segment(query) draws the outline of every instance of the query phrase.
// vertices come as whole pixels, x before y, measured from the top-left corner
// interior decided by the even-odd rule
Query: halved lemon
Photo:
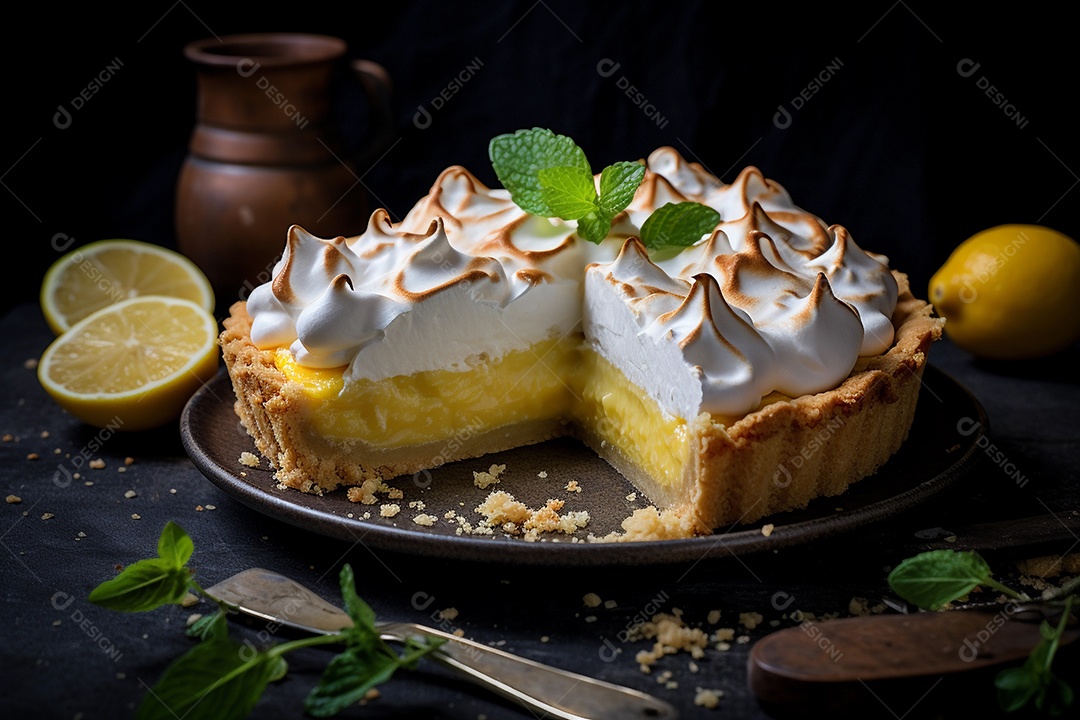
[[[209,311],[191,300],[158,296],[145,296],[124,300],[101,309],[80,321],[50,344],[41,357],[38,368],[39,381],[53,399],[74,416],[96,427],[126,431],[143,430],[161,426],[178,418],[185,404],[197,389],[212,378],[218,369],[217,321]]]
[[[91,243],[71,251],[55,261],[45,274],[40,293],[40,303],[47,322],[56,334],[64,333],[80,320],[109,305],[137,296],[157,295],[183,298],[193,301],[209,312],[213,312],[215,300],[211,285],[203,272],[187,257],[175,251],[148,242],[126,239],[108,239]]]

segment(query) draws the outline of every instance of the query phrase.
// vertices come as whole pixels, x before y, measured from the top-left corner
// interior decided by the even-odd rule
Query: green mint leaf
[[[1038,692],[1039,682],[1036,674],[1034,674],[1025,663],[1025,666],[1002,670],[997,675],[994,682],[997,692],[998,703],[1002,710],[1009,712],[1015,712],[1024,707]]]
[[[551,209],[543,198],[543,191],[538,175],[541,169],[562,166],[577,167],[591,173],[591,169],[583,151],[569,138],[542,128],[535,128],[495,137],[489,142],[489,156],[498,179],[510,193],[513,200],[521,209],[529,213],[546,217],[552,217]]]
[[[148,611],[167,604],[175,604],[181,602],[187,594],[190,575],[188,570],[162,558],[153,558],[139,561],[126,567],[119,575],[102,583],[92,590],[88,598],[93,603],[102,607],[128,612]]]
[[[315,717],[325,717],[333,715],[361,700],[371,688],[389,680],[401,664],[395,655],[367,651],[358,647],[350,647],[333,658],[328,664],[322,676],[305,700],[305,710]]]
[[[170,665],[144,698],[137,712],[137,720],[174,720],[179,717],[188,720],[241,720],[249,715],[270,682],[283,676],[288,666],[280,656],[256,650],[250,646],[225,638],[215,637],[196,645]]]
[[[227,620],[225,610],[218,609],[217,611],[208,615],[204,615],[193,623],[187,628],[186,633],[189,637],[194,637],[204,641],[213,638],[227,637]]]
[[[158,555],[177,568],[183,568],[192,555],[194,547],[192,539],[181,527],[172,521],[168,521],[161,534],[158,545]]]
[[[953,601],[963,597],[976,587],[987,583],[991,578],[990,568],[982,557],[974,552],[962,552],[950,550],[936,550],[922,553],[901,562],[888,576],[888,584],[901,598],[924,609],[936,610]]]
[[[599,204],[605,211],[613,217],[626,208],[631,202],[645,175],[645,166],[639,162],[630,162],[622,161],[609,166],[602,171],[600,181]]]
[[[339,574],[339,582],[345,610],[354,623],[351,628],[347,628],[343,631],[349,644],[360,644],[372,647],[380,645],[382,641],[375,627],[376,615],[370,606],[358,596],[355,586],[355,578],[354,573],[350,565],[345,563]]]
[[[594,175],[587,169],[567,165],[540,169],[537,174],[541,184],[543,199],[554,216],[567,220],[577,220],[589,213],[597,210],[598,195],[596,191]]]
[[[667,203],[652,213],[644,222],[640,231],[640,238],[644,246],[650,250],[660,250],[671,247],[688,247],[698,242],[703,236],[712,232],[720,221],[720,214],[712,208],[697,202],[683,202],[679,203]]]
[[[1071,614],[1074,597],[1069,595],[1057,627],[1045,621],[1040,626],[1041,639],[1021,667],[1002,670],[995,678],[999,705],[1008,712],[1018,711],[1033,700],[1037,709],[1052,715],[1061,715],[1074,701],[1074,692],[1070,686],[1052,673],[1051,666]]]
[[[602,209],[599,208],[593,212],[586,215],[578,220],[577,232],[579,236],[583,239],[596,244],[600,244],[607,235],[611,228],[613,216],[607,213]]]

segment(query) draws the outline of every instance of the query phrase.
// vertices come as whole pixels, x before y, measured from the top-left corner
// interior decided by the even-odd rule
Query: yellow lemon
[[[994,359],[1016,359],[1040,357],[1059,351],[1080,339],[1080,244],[1064,234],[1044,226],[1025,224],[1006,224],[981,231],[960,244],[930,280],[929,298],[939,314],[946,319],[945,333],[954,343],[977,356]]]
[[[151,243],[126,239],[108,239],[91,243],[67,253],[52,264],[44,276],[40,294],[40,303],[47,322],[56,334],[64,332],[83,318],[104,307],[132,297],[154,295],[187,298],[213,313],[215,300],[211,286],[204,273],[185,255]]]
[[[83,319],[52,342],[42,355],[38,368],[39,381],[52,398],[74,416],[94,426],[124,431],[143,430],[161,426],[178,418],[186,402],[198,388],[213,377],[218,368],[217,322],[212,314],[198,304],[187,299],[158,296],[144,296],[121,301],[104,308]]]

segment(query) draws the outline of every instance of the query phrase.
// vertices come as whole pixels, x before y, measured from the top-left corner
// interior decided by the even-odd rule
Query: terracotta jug
[[[373,132],[367,151],[383,142],[391,130],[390,79],[384,68],[366,59],[345,63],[346,43],[337,37],[297,33],[263,33],[208,38],[188,44],[183,53],[196,66],[197,118],[178,180],[175,212],[178,249],[195,262],[209,277],[221,308],[245,297],[256,286],[270,279],[273,266],[284,249],[288,228],[294,223],[321,237],[358,235],[365,228],[369,213],[367,199],[357,172],[357,158],[347,156],[333,116],[334,95],[346,66],[363,81],[355,84],[369,97]]]

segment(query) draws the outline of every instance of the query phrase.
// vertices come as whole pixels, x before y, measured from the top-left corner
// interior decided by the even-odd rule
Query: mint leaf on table
[[[968,594],[977,586],[986,585],[1015,596],[1015,592],[993,580],[989,566],[978,553],[967,551],[935,550],[922,553],[903,561],[890,572],[887,579],[890,586],[901,598],[921,608],[935,610]]]
[[[1074,703],[1074,690],[1051,672],[1051,664],[1071,617],[1076,588],[1080,585],[1080,579],[1074,578],[1056,592],[1044,596],[1043,601],[1053,608],[1064,598],[1060,619],[1055,627],[1045,620],[1040,626],[1041,641],[1033,648],[1023,666],[1004,669],[997,674],[994,682],[1000,707],[1007,712],[1016,712],[1033,702],[1036,708],[1051,715],[1058,715]],[[887,579],[891,588],[905,600],[923,609],[936,610],[965,596],[979,585],[994,588],[1014,600],[1027,601],[1028,597],[994,580],[989,566],[979,554],[971,551],[933,550],[905,559],[892,570]]]
[[[642,244],[649,250],[659,250],[688,247],[698,242],[703,236],[712,232],[721,219],[720,214],[714,209],[703,204],[695,202],[682,202],[680,203],[667,203],[653,212],[642,225],[640,232]]]
[[[184,567],[193,553],[194,545],[189,535],[178,525],[172,521],[168,521],[163,529],[158,542],[158,556],[178,569]]]
[[[137,720],[240,720],[247,717],[270,684],[286,676],[288,667],[283,655],[294,650],[328,644],[345,644],[345,650],[333,658],[304,704],[309,713],[321,717],[331,715],[359,701],[375,686],[387,681],[400,668],[412,669],[421,658],[436,650],[445,642],[438,637],[408,637],[401,655],[381,638],[373,609],[356,594],[354,573],[347,563],[339,575],[344,606],[354,625],[338,633],[301,638],[259,650],[249,642],[241,643],[229,637],[227,615],[232,607],[207,595],[186,566],[195,546],[188,534],[170,520],[158,539],[158,557],[135,561],[115,577],[96,586],[88,598],[102,607],[129,612],[152,610],[165,604],[180,603],[192,590],[219,604],[216,611],[192,623],[186,634],[201,641],[169,665],[137,709]]]
[[[354,648],[348,648],[330,661],[317,684],[305,700],[305,712],[317,717],[331,716],[360,701],[374,687],[387,681],[400,666],[396,656],[367,652]]]
[[[100,584],[90,592],[88,599],[93,603],[106,608],[128,612],[138,612],[151,610],[163,605],[179,603],[187,596],[192,574],[185,566],[193,551],[193,542],[184,530],[170,520],[161,533],[158,544],[159,557],[140,560],[128,566],[117,576]]]
[[[270,682],[283,678],[288,669],[285,660],[273,651],[261,652],[226,637],[215,636],[196,645],[169,666],[144,698],[137,711],[137,720],[174,720],[179,717],[188,720],[241,720],[249,715]]]
[[[389,680],[399,668],[412,668],[420,658],[434,651],[444,642],[440,639],[426,638],[420,640],[409,638],[404,653],[400,655],[382,639],[375,623],[375,613],[356,593],[354,575],[350,565],[344,564],[339,576],[345,609],[355,624],[343,630],[341,636],[347,648],[331,660],[317,684],[305,701],[305,710],[315,717],[325,717],[335,714],[359,701],[374,687]]]
[[[1059,715],[1074,702],[1074,692],[1070,686],[1051,672],[1052,663],[1071,613],[1073,599],[1071,595],[1067,600],[1057,627],[1044,620],[1040,627],[1041,639],[1021,667],[1008,668],[999,672],[995,678],[999,704],[1007,713],[1020,710],[1033,701],[1037,709],[1052,715]]]
[[[614,217],[628,206],[644,177],[645,169],[640,162],[619,162],[607,167],[601,172],[599,193],[596,188],[595,177],[583,151],[569,138],[542,128],[533,128],[495,137],[489,144],[489,156],[497,176],[518,206],[530,214],[578,221],[578,234],[585,240],[598,244],[608,235]]]
[[[189,637],[193,637],[202,640],[207,640],[213,637],[224,637],[228,635],[227,620],[227,616],[226,611],[220,608],[212,614],[202,616],[195,621],[187,628],[186,633]]]
[[[346,638],[346,642],[351,645],[366,646],[372,647],[385,644],[375,627],[376,615],[370,606],[358,596],[355,586],[355,575],[350,565],[346,562],[339,573],[339,582],[345,611],[353,621],[353,626],[342,631]],[[387,652],[394,653],[387,647]]]

